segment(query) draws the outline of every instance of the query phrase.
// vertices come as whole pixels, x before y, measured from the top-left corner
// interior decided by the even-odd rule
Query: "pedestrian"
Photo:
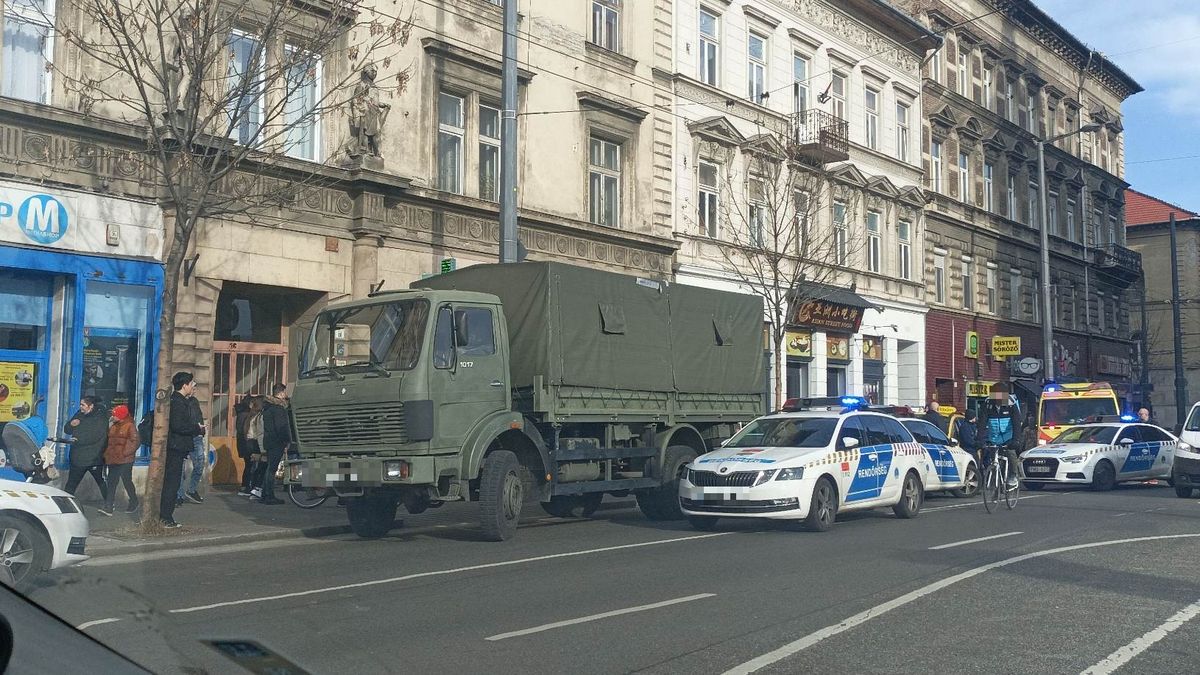
[[[194,392],[188,398],[188,408],[191,419],[200,429],[200,433],[193,437],[192,449],[188,456],[191,464],[191,473],[190,480],[185,488],[184,478],[187,472],[183,474],[177,494],[177,505],[182,505],[186,500],[199,505],[205,500],[198,494],[198,489],[203,477],[206,461],[206,453],[207,445],[205,436],[206,428],[204,417],[200,404],[195,397]]]
[[[1038,447],[1038,428],[1032,410],[1025,417],[1022,444],[1025,450],[1033,449]]]
[[[260,456],[262,401],[256,396],[246,396],[234,407],[237,414],[235,419],[237,435],[236,440],[237,451],[244,464],[241,479],[241,488],[238,493],[239,496],[253,496],[253,491],[256,486],[256,478]],[[257,424],[257,434],[251,427]]]
[[[177,492],[181,484],[184,461],[195,448],[194,437],[203,433],[203,429],[196,422],[188,399],[194,394],[195,382],[191,372],[179,371],[172,378],[173,391],[170,401],[170,412],[168,422],[168,433],[163,483],[160,501],[160,519],[166,528],[177,528],[181,525],[174,520],[174,510],[177,504]]]
[[[976,411],[968,408],[963,417],[956,420],[956,424],[955,435],[960,448],[969,453],[978,460],[982,464],[981,458],[979,454],[979,446],[977,430],[976,428],[978,415]]]
[[[104,460],[107,467],[106,488],[107,498],[104,506],[99,512],[110,517],[113,513],[118,482],[123,483],[127,496],[127,513],[136,513],[139,503],[132,477],[132,470],[137,451],[141,444],[139,433],[131,418],[128,406],[123,404],[115,406],[112,412],[113,423],[108,430],[107,446],[104,452]]]
[[[77,413],[69,420],[64,429],[66,434],[72,437],[68,479],[64,489],[73,496],[84,476],[90,473],[96,482],[103,500],[107,503],[107,495],[103,472],[103,455],[108,436],[107,418],[94,396],[83,396]]]
[[[1151,412],[1147,407],[1142,407],[1137,411],[1137,415],[1140,422],[1146,424],[1154,424]]]
[[[945,434],[948,433],[948,420],[938,410],[939,405],[936,397],[930,397],[923,419],[933,424]]]
[[[1011,404],[1006,383],[997,382],[991,386],[989,393],[990,397],[979,412],[977,427],[981,445],[994,447],[997,453],[1004,453],[1009,461],[1008,477],[1006,482],[1009,490],[1018,486],[1017,454],[1024,439],[1022,433],[1022,423],[1020,412]]]
[[[264,472],[260,504],[273,505],[284,503],[275,497],[274,490],[275,474],[291,443],[291,427],[287,408],[288,400],[285,384],[277,383],[272,388],[272,396],[267,398],[262,415],[263,429],[263,448],[266,454],[266,466]]]

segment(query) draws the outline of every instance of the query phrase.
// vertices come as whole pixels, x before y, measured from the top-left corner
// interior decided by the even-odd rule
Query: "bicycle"
[[[328,487],[307,487],[292,483],[287,483],[287,492],[289,499],[293,504],[302,509],[312,509],[321,506],[326,500],[335,495],[334,490]],[[284,481],[284,474],[287,462],[281,462],[276,472],[276,480],[281,483]],[[297,457],[290,456],[289,455],[289,460]]]
[[[1006,477],[1008,476],[1009,462],[1007,454],[999,452],[998,446],[985,446],[984,456],[990,459],[985,470],[981,487],[981,492],[985,508],[990,514],[998,507],[1002,493],[1006,506],[1010,511],[1014,508],[1019,498],[1020,486],[1019,479],[1015,487],[1008,487]]]

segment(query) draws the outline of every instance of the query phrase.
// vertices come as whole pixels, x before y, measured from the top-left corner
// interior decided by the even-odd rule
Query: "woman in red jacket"
[[[108,432],[108,443],[104,453],[104,459],[107,466],[107,500],[105,506],[100,509],[100,513],[111,516],[113,512],[117,483],[123,482],[128,498],[127,513],[135,513],[138,508],[138,500],[132,477],[133,464],[140,444],[140,437],[127,405],[118,405],[112,411],[113,423]]]

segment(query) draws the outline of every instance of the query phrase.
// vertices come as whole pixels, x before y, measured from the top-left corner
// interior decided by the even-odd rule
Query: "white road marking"
[[[1157,642],[1184,625],[1188,621],[1200,614],[1200,600],[1181,610],[1171,617],[1167,621],[1126,645],[1117,650],[1090,668],[1084,671],[1082,675],[1109,675]]]
[[[195,557],[203,557],[212,555],[264,550],[276,548],[334,543],[345,539],[330,538],[310,539],[300,538],[271,540],[164,550],[94,557],[80,563],[80,566],[97,567],[144,563],[161,560]]]
[[[991,540],[1023,534],[1020,530],[1006,533],[982,537],[929,547],[929,550],[940,550]]]
[[[555,559],[574,557],[635,548],[706,539],[734,534],[734,532],[719,532],[710,534],[696,535],[644,542],[553,554],[425,572],[355,583],[311,589],[289,593],[236,600],[169,610],[170,614],[179,614],[197,612],[226,607],[259,603],[395,583],[422,578],[450,575],[479,570],[510,566]]]
[[[1186,534],[1162,535],[1112,540],[1061,547],[1019,555],[970,569],[927,585],[847,618],[840,622],[824,628],[728,670],[725,675],[743,675],[752,673],[811,647],[827,639],[856,627],[872,619],[957,583],[974,577],[989,571],[1029,560],[1065,552],[1123,544],[1189,538],[1200,538],[1200,532]]]
[[[921,513],[935,512],[951,509],[973,507],[982,507],[982,501],[974,500],[969,502],[930,508],[922,508]],[[1019,502],[1040,498],[1072,494],[1071,492],[1060,492],[1062,493],[1051,494],[1029,495],[1027,496],[1023,495],[1019,497]]]
[[[115,617],[108,617],[110,618],[99,619],[86,622],[78,625],[76,628],[81,631],[94,626],[117,622],[121,620],[121,618]]]
[[[522,636],[554,629],[622,615],[645,611],[716,596],[712,593],[704,593],[655,603],[600,613],[574,619],[555,622],[520,630],[494,635],[484,639],[490,641],[497,641],[509,638]]]

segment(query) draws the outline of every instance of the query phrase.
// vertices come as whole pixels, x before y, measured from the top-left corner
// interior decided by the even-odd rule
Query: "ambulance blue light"
[[[1049,384],[1045,386],[1044,391],[1050,393],[1058,391],[1057,385],[1053,384]]]

